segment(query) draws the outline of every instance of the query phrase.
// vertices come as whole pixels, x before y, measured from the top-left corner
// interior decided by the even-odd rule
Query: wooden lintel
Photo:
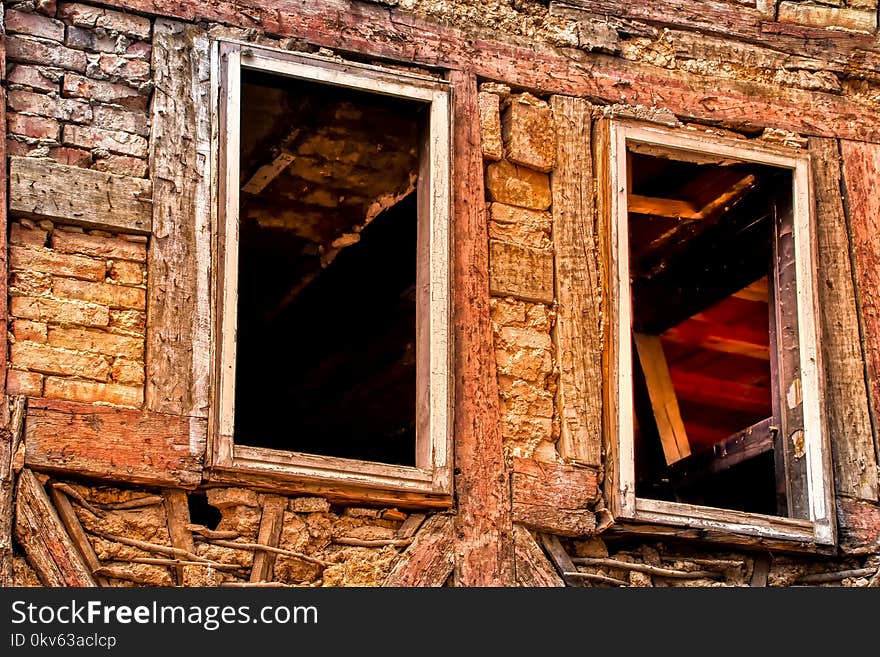
[[[685,427],[681,416],[676,393],[659,337],[634,332],[633,337],[644,376],[664,454],[667,464],[672,464],[690,455],[691,451]]]
[[[512,462],[512,488],[514,521],[536,530],[566,536],[579,536],[595,533],[596,519],[591,507],[598,498],[598,472],[592,468],[570,465],[537,462],[531,459],[514,458]]]
[[[527,528],[514,523],[514,539],[516,578],[517,585],[521,587],[563,587],[565,584],[548,558]]]
[[[201,483],[206,429],[206,420],[106,406],[33,398],[29,398],[25,428],[25,463],[30,468],[69,475],[91,477],[118,482],[187,488],[193,488]]]
[[[683,200],[644,196],[630,193],[627,200],[627,208],[630,213],[637,214],[688,220],[699,220],[703,218],[701,212],[690,202]]]
[[[9,210],[16,215],[124,232],[149,233],[152,225],[152,185],[149,180],[113,174],[61,164],[51,158],[10,157],[9,174]]]
[[[279,546],[283,524],[283,518],[287,502],[287,497],[275,495],[265,495],[263,499],[262,512],[257,541],[260,544],[275,547]],[[250,582],[273,581],[275,553],[267,551],[258,551],[255,556],[250,576]]]
[[[400,556],[383,583],[387,587],[442,587],[452,572],[454,563],[453,546],[454,523],[451,516],[438,514],[428,518],[417,532],[413,541]]]
[[[31,470],[26,468],[20,473],[16,496],[15,537],[25,552],[28,562],[35,571],[44,586],[57,587],[95,587],[96,583],[87,564],[65,529],[41,482]]]

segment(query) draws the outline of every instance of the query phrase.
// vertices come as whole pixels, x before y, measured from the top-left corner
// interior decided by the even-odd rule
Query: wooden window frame
[[[608,375],[606,406],[606,452],[608,456],[606,489],[615,518],[638,523],[663,524],[789,541],[834,545],[836,537],[830,450],[824,414],[822,366],[819,336],[816,267],[818,259],[809,153],[803,151],[750,143],[728,138],[622,119],[603,119],[598,129],[607,148],[597,155],[599,177],[599,209],[609,229],[605,254],[609,280]],[[804,434],[809,519],[789,518],[636,497],[635,485],[634,433],[631,414],[633,361],[631,341],[632,304],[630,291],[628,227],[627,146],[632,142],[658,151],[702,154],[783,168],[792,171],[793,234],[799,339],[799,360],[803,396]]]
[[[213,181],[214,292],[212,307],[214,322],[212,392],[209,416],[209,442],[207,463],[218,481],[231,472],[236,480],[276,481],[289,486],[328,491],[344,489],[348,497],[356,500],[360,489],[365,500],[374,498],[376,489],[387,494],[382,499],[392,499],[397,492],[409,499],[450,497],[452,488],[452,372],[450,292],[450,172],[451,126],[450,87],[444,80],[349,61],[270,48],[234,40],[218,39],[212,45],[212,143],[216,174]],[[430,104],[428,126],[421,138],[420,181],[418,187],[416,351],[416,458],[414,467],[235,444],[233,439],[237,312],[241,69],[247,69]]]

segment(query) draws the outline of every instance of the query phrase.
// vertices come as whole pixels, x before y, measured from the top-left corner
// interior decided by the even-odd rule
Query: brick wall
[[[23,11],[34,3],[16,4],[6,12],[8,76],[7,154],[49,157],[65,164],[138,177],[146,177],[149,122],[147,111],[151,89],[150,40],[151,24],[148,18],[80,4],[79,3],[40,3],[40,13]]]
[[[143,402],[146,253],[146,237],[122,236],[70,226],[56,227],[46,220],[37,224],[23,218],[11,224],[9,255],[10,330],[9,334],[10,356],[7,383],[9,393],[90,402],[101,402],[138,408]]]
[[[8,388],[10,393],[136,407],[143,405],[147,237],[117,234],[13,217],[10,221],[9,284],[10,303]],[[6,13],[8,75],[7,152],[9,156],[47,157],[67,165],[141,178],[148,176],[149,105],[151,90],[151,23],[148,18],[76,3],[10,3]]]

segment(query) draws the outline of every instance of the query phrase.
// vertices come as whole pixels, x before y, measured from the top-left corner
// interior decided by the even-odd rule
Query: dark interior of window
[[[415,303],[417,214],[416,191],[421,137],[427,126],[427,104],[244,69],[243,74],[240,167],[241,174],[234,440],[236,444],[403,465],[415,465],[416,330]]]
[[[779,215],[791,207],[792,179],[789,170],[708,157],[662,156],[655,152],[628,152],[628,227],[633,329],[633,381],[636,493],[639,497],[774,515],[787,515],[784,468],[779,440],[779,386],[777,346],[781,336],[776,299],[793,292],[792,284],[779,291]]]

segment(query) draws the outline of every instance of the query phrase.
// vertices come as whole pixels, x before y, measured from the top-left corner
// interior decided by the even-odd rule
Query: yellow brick
[[[107,326],[109,319],[109,313],[107,307],[90,303],[46,298],[22,297],[12,297],[10,304],[10,312],[13,317],[42,321],[77,324],[85,326]]]
[[[114,281],[121,284],[132,285],[141,285],[144,283],[146,271],[144,266],[135,262],[123,261],[116,260],[111,264],[109,272],[109,277]]]
[[[47,339],[47,325],[42,322],[37,322],[29,320],[15,319],[12,323],[12,332],[16,341],[28,341],[45,343]]]
[[[117,237],[113,237],[56,230],[53,234],[51,240],[52,246],[57,252],[79,254],[101,258],[132,260],[143,262],[146,260],[146,244],[131,242]]]
[[[110,367],[106,359],[99,355],[80,353],[75,351],[62,349],[43,344],[30,342],[17,342],[10,347],[10,361],[12,365],[30,370],[47,374],[57,374],[75,376],[99,380],[107,380],[110,372]]]
[[[136,333],[143,335],[145,331],[146,316],[144,312],[133,310],[110,310],[109,317],[109,326],[114,329]]]
[[[54,377],[47,377],[45,384],[44,397],[83,402],[96,402],[129,407],[141,407],[143,400],[143,388],[109,383],[99,383],[74,379],[69,379]]]
[[[36,271],[92,281],[100,281],[104,280],[106,269],[106,262],[76,255],[62,254],[45,249],[35,249],[17,246],[11,246],[9,250],[10,268]]]
[[[50,345],[57,347],[80,351],[127,357],[134,359],[143,359],[144,339],[110,333],[105,331],[76,328],[57,328],[53,327],[48,330],[48,341]]]
[[[105,283],[86,282],[67,278],[54,278],[52,286],[52,292],[55,297],[69,299],[78,299],[101,304],[113,308],[120,308],[145,309],[146,303],[145,290],[136,288]]]
[[[117,358],[113,363],[111,371],[111,376],[114,381],[119,383],[136,384],[140,385],[144,383],[145,377],[145,367],[143,361],[131,360],[124,358]]]
[[[6,388],[7,394],[13,395],[18,394],[34,396],[41,396],[43,387],[43,376],[39,373],[8,369],[6,379]]]

